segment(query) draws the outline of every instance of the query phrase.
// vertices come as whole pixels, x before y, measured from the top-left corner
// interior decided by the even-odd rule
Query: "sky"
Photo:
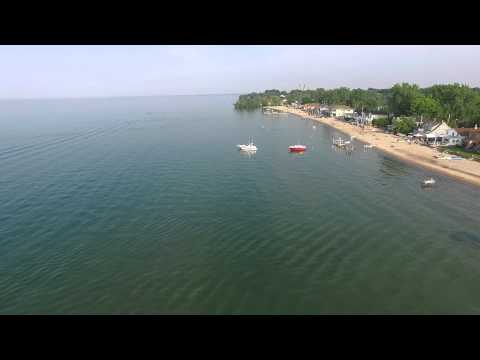
[[[353,88],[388,88],[399,82],[415,83],[423,87],[441,83],[465,83],[471,86],[480,86],[480,46],[330,46],[113,46],[0,46],[0,98],[6,99],[21,98],[55,98],[211,94],[236,94],[271,89],[290,90],[305,85],[307,89],[345,87]]]

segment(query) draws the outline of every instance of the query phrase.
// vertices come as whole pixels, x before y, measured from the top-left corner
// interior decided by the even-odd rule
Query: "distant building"
[[[480,130],[477,125],[475,128],[458,128],[456,129],[459,134],[464,137],[464,142],[466,150],[480,151]]]
[[[386,114],[374,114],[370,113],[366,114],[367,113],[361,113],[359,114],[355,112],[352,115],[348,114],[343,117],[347,120],[353,120],[356,124],[367,125],[371,125],[374,119],[380,118],[389,116]]]
[[[330,116],[337,117],[343,117],[348,116],[353,117],[354,113],[354,109],[350,107],[342,105],[338,105],[336,106],[330,106],[329,110],[330,112]]]
[[[369,113],[363,116],[363,123],[371,125],[374,119],[384,118],[388,116],[387,114],[375,114]]]
[[[309,111],[313,111],[319,108],[320,106],[320,104],[318,103],[307,103],[309,104],[305,104],[302,106],[303,110],[309,112]]]
[[[303,110],[307,112],[309,115],[314,116],[319,116],[324,115],[325,112],[329,110],[328,106],[318,103],[311,103],[303,105]]]
[[[299,105],[298,101],[295,101],[291,103],[291,107],[296,108],[300,108],[300,103]]]
[[[385,118],[389,116],[386,114],[369,114],[369,118],[371,122],[372,121],[376,119],[383,118]]]
[[[441,123],[436,125],[431,128],[427,133],[426,131],[424,137],[427,143],[433,145],[439,145],[450,146],[461,145],[463,142],[463,137],[454,129],[448,126],[445,121]]]

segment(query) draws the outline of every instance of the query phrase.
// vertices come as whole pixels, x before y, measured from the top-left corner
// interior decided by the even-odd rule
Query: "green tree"
[[[358,111],[372,112],[376,112],[379,108],[383,108],[385,106],[384,99],[383,95],[375,91],[359,89],[355,89],[351,91],[348,105],[352,107]]]
[[[381,117],[376,119],[375,118],[372,122],[372,125],[376,127],[382,128],[386,128],[386,126],[391,124],[390,120],[386,117]]]
[[[443,112],[441,104],[433,98],[429,96],[422,95],[413,99],[412,103],[411,108],[412,113],[418,116],[423,116],[430,119],[437,118],[441,117]]]
[[[263,93],[266,95],[276,96],[280,96],[281,95],[281,91],[280,91],[276,89],[271,89],[273,90],[267,90]]]
[[[307,95],[302,97],[301,102],[303,104],[314,103],[315,101],[311,96]]]
[[[407,117],[402,117],[397,119],[394,123],[394,131],[397,132],[404,134],[408,134],[412,132],[415,128],[415,121],[413,118]]]
[[[416,98],[423,96],[417,85],[411,85],[407,83],[403,83],[401,84],[397,84],[393,86],[390,93],[388,97],[388,105],[391,112],[396,116],[404,115],[409,116],[413,114],[412,108],[412,104]]]
[[[480,119],[480,95],[478,91],[466,85],[456,84],[440,85],[435,85],[424,90],[426,94],[428,94],[438,100],[442,105],[444,118],[447,120],[450,114],[450,125],[458,124],[458,126],[471,126]]]
[[[286,96],[287,101],[291,103],[295,101],[302,103],[318,102],[329,105],[348,105],[353,107],[358,111],[375,112],[380,109],[392,113],[396,116],[410,116],[414,115],[447,120],[450,126],[471,127],[480,122],[480,89],[459,84],[435,85],[428,88],[421,89],[416,85],[404,83],[395,85],[390,89],[357,89],[351,90],[345,87],[327,90],[322,88],[314,90],[305,90],[295,89],[289,92],[271,89],[261,93],[252,93],[239,96],[234,108],[241,109],[255,109],[265,105],[280,105],[282,101],[281,95]]]

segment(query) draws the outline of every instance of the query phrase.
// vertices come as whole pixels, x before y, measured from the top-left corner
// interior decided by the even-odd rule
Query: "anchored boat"
[[[454,155],[450,156],[444,156],[437,158],[440,160],[464,160],[464,158]]]
[[[422,185],[422,186],[427,187],[432,186],[437,182],[432,178],[427,179],[423,180]]]
[[[332,141],[333,139],[333,145],[340,147],[342,147],[346,146],[347,142],[343,140],[343,139],[339,137],[338,139],[333,138]]]
[[[292,152],[302,152],[306,151],[307,147],[304,145],[291,145],[293,146],[289,146],[289,151]]]
[[[250,142],[247,144],[241,144],[237,145],[237,149],[238,147],[240,151],[252,152],[256,152],[258,148],[254,144],[252,140],[250,138]]]
[[[354,149],[354,145],[353,145],[352,141],[346,141],[340,137],[338,139],[332,138],[333,146],[335,146],[341,149],[343,149],[351,153]]]

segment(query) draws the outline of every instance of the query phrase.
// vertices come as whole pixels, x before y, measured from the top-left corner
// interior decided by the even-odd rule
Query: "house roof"
[[[444,135],[448,134],[449,131],[454,129],[450,128],[444,121],[441,123],[433,126],[429,132],[429,134],[433,136],[436,135]]]
[[[441,130],[447,130],[451,129],[443,120],[442,123],[435,125],[432,129],[432,131]]]
[[[456,129],[459,134],[463,136],[469,140],[478,141],[480,141],[480,129],[470,128],[459,128],[457,129]]]
[[[480,134],[480,128],[474,129],[476,128],[456,128],[456,131],[461,134],[463,135],[464,134],[476,133]]]

